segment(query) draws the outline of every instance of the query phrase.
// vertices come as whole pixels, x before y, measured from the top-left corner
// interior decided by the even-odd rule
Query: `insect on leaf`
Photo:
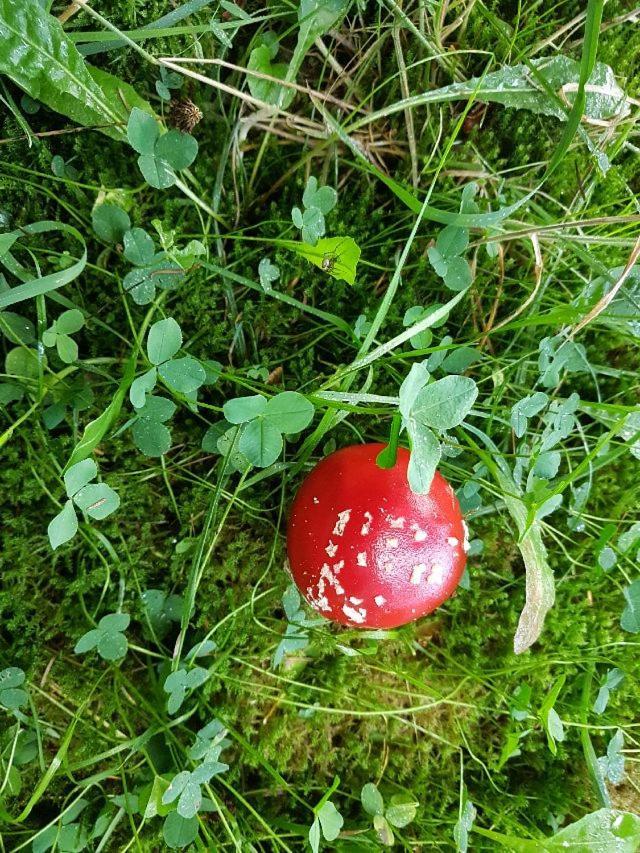
[[[293,241],[282,241],[277,244],[294,252],[334,278],[339,280],[343,280],[352,285],[355,283],[355,278],[361,251],[356,242],[350,237],[333,237],[319,240],[315,246]]]

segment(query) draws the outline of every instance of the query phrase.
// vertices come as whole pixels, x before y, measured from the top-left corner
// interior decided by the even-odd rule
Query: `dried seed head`
[[[182,99],[172,99],[169,106],[169,123],[178,130],[185,132],[190,133],[201,120],[203,115],[199,107],[186,97]]]

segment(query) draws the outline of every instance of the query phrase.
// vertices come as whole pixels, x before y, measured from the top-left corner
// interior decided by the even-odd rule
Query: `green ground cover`
[[[104,2],[100,4],[0,0],[0,340],[2,348],[0,383],[0,850],[376,850],[380,849],[633,851],[640,848],[639,697],[640,561],[638,359],[640,331],[639,156],[640,26],[630,3],[399,2],[388,0],[216,3]],[[453,429],[404,416],[400,443],[411,446],[419,478],[436,464],[456,489],[472,533],[467,573],[457,594],[429,618],[387,633],[337,628],[302,606],[285,571],[286,515],[297,485],[318,459],[337,448],[363,441],[388,441],[402,401],[401,384],[418,366],[478,395]],[[238,427],[229,400],[283,395],[281,429],[249,417]],[[306,414],[287,432],[295,408]]]

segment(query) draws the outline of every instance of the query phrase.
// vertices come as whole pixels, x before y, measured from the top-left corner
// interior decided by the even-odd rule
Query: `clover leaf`
[[[338,838],[342,827],[344,823],[344,819],[336,807],[331,800],[327,800],[314,810],[316,815],[312,825],[309,831],[309,842],[314,853],[318,853],[321,836],[327,841],[333,841]]]
[[[54,550],[71,539],[78,531],[78,519],[74,508],[74,504],[91,518],[101,520],[114,512],[119,506],[120,500],[116,492],[105,483],[92,483],[98,472],[96,463],[90,458],[81,461],[70,467],[64,474],[65,489],[68,499],[59,513],[53,518],[48,527],[48,534],[51,545]]]
[[[0,671],[0,706],[6,710],[15,710],[26,704],[28,700],[28,695],[21,685],[25,682],[25,673],[19,667],[10,667]]]
[[[168,289],[176,285],[184,276],[185,267],[177,253],[175,259],[168,257],[166,251],[157,252],[153,239],[144,229],[136,227],[126,230],[123,235],[124,256],[136,266],[125,275],[122,288],[132,297],[136,304],[143,305],[150,303],[155,297],[157,288]]]
[[[207,373],[199,361],[189,356],[174,358],[182,345],[182,333],[179,325],[172,317],[155,322],[150,328],[147,339],[147,356],[152,365],[151,369],[133,381],[129,391],[130,402],[138,410],[145,408],[146,395],[152,392],[156,385],[159,376],[170,389],[186,396],[191,397],[207,380]],[[153,412],[137,413],[143,417],[161,424],[173,415],[173,410],[165,416],[158,406]],[[166,431],[155,429],[156,434],[163,433],[164,439],[158,443],[160,447],[166,442],[167,427]],[[170,444],[165,449],[147,455],[162,455],[168,448]],[[141,424],[137,429],[142,433],[149,425]]]
[[[318,187],[317,179],[313,176],[309,176],[303,195],[304,211],[297,207],[292,208],[292,220],[295,226],[301,230],[302,240],[312,246],[316,245],[318,241],[326,232],[325,217],[333,208],[337,201],[337,192],[329,186]]]
[[[84,317],[81,311],[77,309],[71,309],[62,313],[43,334],[42,341],[45,347],[56,347],[59,357],[65,364],[70,364],[76,361],[78,357],[78,347],[76,343],[69,335],[79,331],[84,325]]]
[[[83,654],[95,648],[104,660],[111,661],[119,660],[126,655],[128,648],[128,643],[124,632],[129,625],[130,621],[129,615],[125,613],[112,613],[101,618],[97,628],[90,630],[80,637],[74,648],[75,654]]]
[[[296,434],[303,430],[312,420],[315,408],[305,397],[297,392],[285,391],[268,400],[261,395],[233,399],[226,402],[222,408],[227,422],[242,426],[237,444],[237,450],[250,464],[264,468],[274,463],[282,451],[283,443],[282,436]]]
[[[208,670],[197,666],[189,670],[181,668],[171,673],[165,680],[163,687],[164,691],[170,695],[167,704],[167,710],[171,715],[177,712],[186,698],[187,692],[196,688],[202,684],[208,679],[209,675]]]
[[[278,279],[280,275],[280,271],[278,267],[272,263],[269,258],[266,257],[261,259],[258,269],[260,283],[264,291],[268,292],[272,290],[272,283]]]
[[[177,172],[187,168],[194,160],[198,151],[198,144],[195,138],[189,134],[173,129],[161,134],[159,126],[154,117],[134,106],[130,114],[127,129],[127,136],[131,145],[139,154],[138,165],[146,181],[154,188],[165,189],[174,185],[177,180]]]
[[[171,448],[171,433],[165,422],[172,417],[176,409],[176,405],[170,400],[157,396],[151,396],[146,399],[145,404],[136,411],[136,417],[131,428],[134,441],[139,450],[147,456],[154,457],[160,457]]]

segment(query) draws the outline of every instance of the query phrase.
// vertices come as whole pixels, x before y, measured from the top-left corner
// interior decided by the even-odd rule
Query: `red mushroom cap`
[[[391,470],[377,467],[376,458],[385,445],[368,444],[348,447],[333,453],[320,462],[303,482],[295,498],[290,515],[287,539],[288,556],[293,579],[308,602],[327,618],[352,627],[371,628],[393,628],[412,621],[434,610],[453,594],[463,573],[466,561],[466,527],[453,489],[440,474],[436,473],[428,495],[417,495],[411,491],[407,482],[408,450],[399,449],[396,465]]]

